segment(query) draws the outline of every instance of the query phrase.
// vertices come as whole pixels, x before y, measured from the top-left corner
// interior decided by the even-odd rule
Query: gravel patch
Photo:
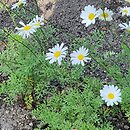
[[[15,104],[16,105],[12,105],[10,106],[6,104],[1,100],[3,99],[0,99],[0,106],[1,104],[0,109],[0,130],[32,130],[33,128],[33,122],[30,112],[32,111],[26,110],[24,109]]]

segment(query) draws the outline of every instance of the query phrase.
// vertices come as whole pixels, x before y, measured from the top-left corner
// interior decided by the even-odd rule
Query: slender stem
[[[122,37],[121,42],[122,42],[126,45],[129,50],[130,50],[130,46],[126,43],[126,39],[127,39],[128,35],[124,34]],[[128,42],[129,41],[127,41],[127,42]]]
[[[14,25],[16,26],[17,25],[12,15],[10,14],[12,13],[16,15],[18,18],[19,16],[20,15],[16,12],[15,12],[8,7],[7,5],[0,1],[1,4],[5,7],[6,7],[6,8],[8,12],[11,17],[11,19],[15,22]],[[23,22],[24,20],[25,22],[25,20],[21,18]]]
[[[102,64],[95,59],[91,54],[89,54],[92,59],[99,65],[109,74],[109,72],[107,68],[104,64]],[[112,76],[113,79],[119,83],[117,84],[123,85],[121,83],[116,80],[114,76]]]
[[[14,70],[5,62],[3,63],[11,70],[14,75],[16,75]]]
[[[40,29],[41,33],[44,35],[45,35],[41,27]]]
[[[104,12],[105,5],[104,4],[104,0],[102,0],[101,4],[102,2],[102,8]]]
[[[12,61],[2,60],[5,64],[5,62],[10,63],[22,65],[21,63],[14,61],[16,62]]]
[[[32,34],[35,40],[39,45],[41,50],[41,54],[43,51],[43,47],[41,43],[42,43],[37,35]]]
[[[102,0],[102,7],[104,17],[105,15],[105,11],[104,13],[105,7],[104,0]],[[107,38],[105,34],[104,38],[107,43],[108,43],[111,48],[113,48],[111,44]],[[109,23],[108,25],[107,21],[105,16],[104,18],[107,28],[109,28],[110,31]],[[112,31],[111,30],[111,32],[112,32]]]
[[[5,33],[6,33],[14,40],[21,44],[25,47],[38,59],[37,55],[30,49],[27,45],[23,44],[24,43],[18,40],[12,36],[6,31],[4,29]],[[40,60],[39,61],[42,65],[42,61]]]
[[[10,8],[2,1],[0,1],[0,2],[6,9],[9,15],[13,22],[15,26],[17,25],[15,20],[10,11]]]
[[[31,11],[31,10],[23,6],[24,9],[28,11],[34,15],[36,15],[38,14]]]
[[[116,30],[117,30],[114,23],[114,28],[116,32],[115,33],[113,33],[112,29],[109,27],[109,25],[108,25],[105,17],[106,24],[108,28],[108,27],[114,38],[114,34],[117,34],[118,37],[118,32]],[[126,39],[127,36],[125,35],[126,37],[123,37],[123,39],[121,41],[123,40],[124,43],[130,51],[130,48],[127,43],[124,42],[124,40],[123,39]],[[107,43],[110,45],[111,48],[112,48],[112,46],[106,36],[105,36],[105,39]],[[102,0],[102,6],[103,6],[103,9],[106,7],[104,6],[104,0]],[[124,75],[124,78],[126,79],[127,83],[129,84],[128,80],[127,80],[126,75]],[[116,21],[113,22],[116,23]],[[114,61],[113,62],[114,63]],[[104,11],[104,10],[103,10]],[[104,12],[103,12],[104,13]],[[114,19],[113,19],[114,20]],[[117,65],[117,64],[116,64]]]
[[[37,0],[34,0],[35,3],[37,8],[37,13],[39,16],[40,13],[38,5]]]

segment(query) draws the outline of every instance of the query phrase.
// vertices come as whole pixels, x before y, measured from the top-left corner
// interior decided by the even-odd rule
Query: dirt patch
[[[52,17],[53,13],[57,0],[39,0],[38,3],[39,7],[42,12],[43,16],[44,14],[45,19],[48,19],[51,15]]]
[[[49,19],[49,22],[59,29],[63,29],[64,31],[69,32],[77,36],[81,37],[85,37],[89,34],[88,33],[98,28],[103,28],[107,26],[101,21],[98,22],[94,25],[90,25],[90,26],[86,28],[83,24],[81,24],[82,19],[80,17],[81,12],[84,8],[85,6],[91,4],[89,5],[94,5],[97,9],[102,7],[102,0],[68,0],[58,0],[55,6],[55,8],[53,14]],[[127,6],[125,5],[128,4],[123,1],[115,0],[105,0],[105,7],[106,7],[111,10],[112,10],[117,13],[114,17],[114,20],[117,20],[117,24],[120,23],[121,19],[119,19],[120,14],[119,13],[119,7]],[[110,28],[113,24],[113,21],[112,21],[110,23],[109,21]],[[107,28],[106,29],[107,31]]]
[[[81,10],[86,6],[84,5],[92,4],[90,5],[95,4],[93,5],[97,6],[102,3],[100,2],[103,0],[98,0],[98,2],[95,2],[95,0],[81,0],[83,1],[79,0],[60,0],[56,3],[54,13],[50,18],[49,21],[50,22],[56,27],[60,29],[62,29],[66,31],[67,32],[69,32],[77,35],[78,36],[83,36],[87,35],[88,31],[86,27],[83,24],[82,26],[80,16]],[[91,28],[92,29],[90,26],[89,29]]]
[[[48,19],[51,15],[52,17],[53,13],[56,3],[58,0],[38,0],[38,4],[40,11],[41,9],[41,14],[44,15],[45,19]],[[11,4],[16,2],[18,0],[4,0],[2,1],[9,5],[11,5]]]
[[[17,105],[16,104],[12,106],[7,106],[6,104],[2,104],[2,102],[1,104],[2,100],[0,96],[0,130],[32,130],[34,125],[34,116],[32,119],[31,114],[29,110],[25,110]]]
[[[15,2],[17,1],[15,0],[2,0],[2,2],[4,2],[9,5],[10,5]]]

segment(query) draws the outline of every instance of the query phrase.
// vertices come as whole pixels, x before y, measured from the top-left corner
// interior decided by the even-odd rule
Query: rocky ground
[[[4,103],[1,103],[2,102],[1,100],[3,99],[0,99],[0,104],[1,102],[0,111],[0,129],[3,130],[32,130],[33,128],[34,123],[29,110],[26,110],[22,108],[18,105],[17,104],[11,105],[11,106]]]
[[[69,44],[69,40],[66,36],[65,33],[71,33],[76,36],[80,37],[84,37],[89,33],[96,28],[98,28],[102,29],[105,25],[101,22],[96,24],[96,26],[90,27],[86,29],[85,26],[81,25],[81,19],[79,18],[81,11],[84,7],[84,6],[90,4],[94,4],[98,9],[101,5],[101,1],[103,0],[96,0],[98,1],[92,0],[57,0],[59,1],[51,0],[40,0],[39,6],[40,5],[41,12],[47,16],[44,18],[48,19],[48,22],[52,24],[61,31],[57,35],[61,40],[61,41],[65,42]],[[30,111],[22,107],[17,103],[11,106],[6,104],[3,99],[4,99],[3,96],[0,96],[0,130],[33,130],[34,127],[36,122],[34,117],[31,116]],[[113,118],[109,118],[109,119],[113,124],[116,127],[115,130],[130,130],[130,125],[122,112],[120,114]],[[14,26],[11,20],[9,15],[5,10],[1,10],[0,13],[0,30],[4,27],[8,27],[12,29]],[[105,6],[117,12],[119,7],[124,5],[124,1],[116,0],[106,0]],[[1,83],[8,79],[7,75],[4,74],[0,74],[0,81]],[[104,72],[100,70],[98,70],[98,76],[104,76]],[[117,51],[119,50],[119,46],[118,44],[114,44],[116,52]],[[0,47],[1,51],[2,50],[3,45],[1,41]],[[119,24],[117,23],[124,20],[122,19],[118,19],[120,20],[116,23]],[[118,14],[115,18],[115,19],[119,18]],[[118,39],[115,39],[115,41],[118,41]],[[118,42],[113,42],[113,43],[117,43]],[[31,2],[33,1],[28,1]]]

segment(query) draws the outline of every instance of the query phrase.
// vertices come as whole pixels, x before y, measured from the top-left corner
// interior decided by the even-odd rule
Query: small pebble
[[[7,114],[10,112],[7,110],[4,112]]]
[[[36,120],[36,117],[34,116],[32,116],[32,120]]]
[[[127,130],[129,130],[130,127],[128,125],[124,125],[124,129]]]
[[[31,123],[30,121],[29,126],[31,126],[32,128],[33,124],[32,121]]]
[[[113,121],[116,121],[117,119],[118,118],[113,118]]]

